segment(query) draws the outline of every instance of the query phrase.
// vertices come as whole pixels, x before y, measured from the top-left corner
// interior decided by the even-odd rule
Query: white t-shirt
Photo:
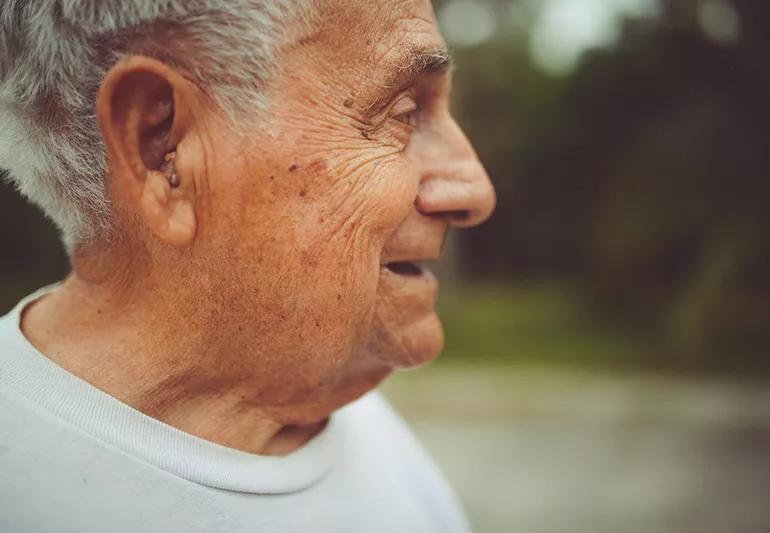
[[[145,415],[61,368],[36,350],[26,339],[19,328],[20,310],[41,293],[28,296],[0,321],[0,531],[9,533],[66,532],[152,533],[199,532],[354,532],[358,533],[463,532],[469,528],[450,488],[411,432],[378,392],[370,393],[333,414],[325,429],[297,451],[282,457],[262,456],[228,448],[194,436]]]

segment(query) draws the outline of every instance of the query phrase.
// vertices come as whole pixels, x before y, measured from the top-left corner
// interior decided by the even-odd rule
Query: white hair
[[[299,0],[0,0],[0,177],[3,167],[19,192],[41,208],[59,226],[65,245],[70,253],[76,244],[109,235],[112,225],[105,184],[106,166],[105,148],[95,120],[95,97],[103,77],[117,60],[128,54],[140,53],[157,58],[191,76],[227,115],[252,114],[265,107],[264,87],[275,68],[275,49],[297,31],[296,25],[305,20],[307,1]]]

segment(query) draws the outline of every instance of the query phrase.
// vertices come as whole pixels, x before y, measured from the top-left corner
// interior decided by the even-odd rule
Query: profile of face
[[[319,419],[373,387],[394,369],[417,366],[433,359],[443,347],[443,332],[434,308],[439,286],[423,262],[438,259],[448,229],[476,226],[490,216],[495,203],[494,189],[468,141],[449,113],[451,66],[428,0],[327,2],[309,34],[279,51],[280,68],[271,85],[268,110],[259,113],[257,126],[239,127],[209,104],[195,86],[141,64],[125,64],[102,86],[100,125],[105,133],[113,177],[131,162],[119,136],[132,119],[152,125],[169,121],[178,186],[171,187],[158,169],[139,185],[113,178],[110,191],[113,203],[130,220],[143,220],[143,249],[158,269],[173,276],[178,307],[190,334],[216,336],[220,350],[207,355],[225,383],[237,385],[245,401],[261,405],[285,423],[304,423]],[[139,128],[142,162],[152,170],[163,157],[153,127]],[[131,105],[120,103],[126,82],[134,95]],[[173,95],[173,110],[163,103],[162,94]]]

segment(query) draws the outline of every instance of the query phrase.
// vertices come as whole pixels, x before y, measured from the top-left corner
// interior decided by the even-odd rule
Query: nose
[[[415,203],[418,211],[425,216],[446,218],[450,225],[459,228],[467,228],[482,224],[492,213],[496,203],[494,188],[484,168],[468,140],[457,124],[451,119],[451,124],[431,136],[431,141],[420,154],[424,164],[420,187]]]

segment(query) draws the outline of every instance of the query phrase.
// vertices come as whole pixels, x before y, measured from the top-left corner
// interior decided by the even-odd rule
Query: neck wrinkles
[[[239,348],[225,341],[234,337],[211,326],[216,317],[180,316],[179,309],[195,309],[194,304],[181,301],[186,292],[168,290],[160,285],[139,292],[134,284],[89,284],[73,274],[56,290],[28,306],[22,314],[21,327],[28,339],[38,350],[64,369],[141,412],[186,432],[222,445],[254,453],[287,453],[300,446],[315,434],[324,424],[285,428],[278,421],[271,419],[254,399],[254,384],[243,383],[238,369],[217,365],[218,355]]]

